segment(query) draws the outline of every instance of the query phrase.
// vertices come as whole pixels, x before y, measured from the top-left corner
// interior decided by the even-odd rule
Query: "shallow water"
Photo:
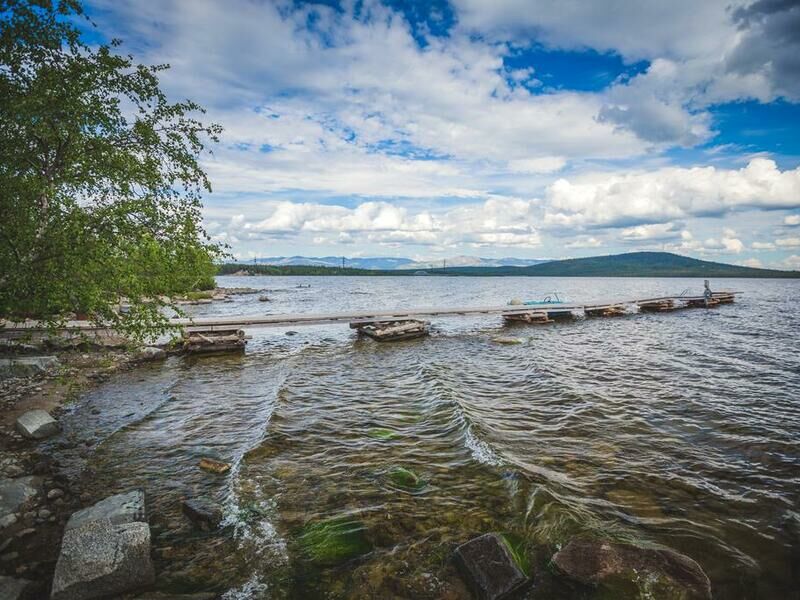
[[[82,398],[65,418],[65,436],[93,442],[93,453],[63,451],[62,463],[85,471],[96,498],[139,486],[147,490],[160,588],[177,591],[217,590],[230,598],[462,597],[465,592],[448,559],[454,546],[486,531],[506,531],[528,551],[537,584],[527,593],[530,598],[593,597],[561,580],[546,566],[554,550],[579,532],[670,547],[695,559],[709,575],[716,598],[797,598],[800,537],[800,293],[800,281],[716,280],[712,287],[744,291],[736,304],[714,308],[505,328],[498,316],[436,318],[431,338],[391,344],[362,340],[343,324],[300,328],[255,330],[243,356],[177,358],[118,376]],[[361,278],[222,278],[219,285],[263,287],[271,301],[241,295],[234,302],[195,307],[196,315],[317,312],[419,306],[479,306],[504,304],[511,298],[535,299],[557,290],[572,302],[649,296],[703,289],[699,279],[613,279],[378,277]],[[369,552],[349,561],[315,562],[304,545],[310,526],[330,518],[351,523]],[[227,529],[212,534],[195,532],[181,515],[182,498],[208,494],[225,505]],[[235,465],[229,474],[215,477],[196,468],[200,456],[216,456]],[[390,474],[399,466],[416,472],[421,482],[412,490],[397,487]],[[520,337],[525,343],[506,347],[490,342],[498,334]]]

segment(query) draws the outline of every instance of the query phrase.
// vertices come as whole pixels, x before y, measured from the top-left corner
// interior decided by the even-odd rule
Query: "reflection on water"
[[[147,490],[160,587],[176,591],[217,590],[228,598],[339,597],[461,598],[466,592],[448,560],[454,546],[486,531],[505,531],[521,542],[533,563],[537,585],[528,592],[530,598],[572,597],[573,591],[546,566],[553,552],[575,533],[588,531],[612,538],[666,545],[697,560],[709,575],[716,597],[781,598],[797,594],[800,476],[800,338],[798,281],[731,280],[712,284],[746,292],[736,304],[715,309],[508,328],[525,344],[501,347],[490,342],[503,325],[496,316],[438,319],[432,338],[385,345],[359,339],[345,326],[306,327],[290,337],[281,329],[255,330],[246,355],[173,360],[122,375],[87,395],[66,419],[66,434],[99,442],[86,464],[97,498],[139,485]],[[254,296],[239,297],[234,303],[197,307],[204,314],[311,312],[399,306],[500,305],[512,297],[537,298],[557,289],[572,300],[649,296],[702,287],[699,281],[659,279],[297,278],[230,278],[221,278],[222,285],[264,287],[273,301],[260,304]],[[206,494],[225,505],[228,528],[211,534],[194,531],[180,514],[182,498]],[[211,455],[235,465],[229,474],[215,477],[196,468],[199,457]],[[339,546],[326,545],[331,531],[346,533]]]

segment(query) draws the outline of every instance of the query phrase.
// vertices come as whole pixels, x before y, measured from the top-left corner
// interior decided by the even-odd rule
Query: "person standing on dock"
[[[710,288],[709,280],[704,280],[704,293],[705,305],[707,309],[713,297],[713,293]]]

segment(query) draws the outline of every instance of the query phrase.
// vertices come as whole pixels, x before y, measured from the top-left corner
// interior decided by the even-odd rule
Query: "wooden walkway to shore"
[[[357,328],[376,323],[411,321],[432,317],[449,317],[479,315],[500,315],[509,320],[524,320],[526,315],[543,316],[550,319],[575,315],[598,316],[614,316],[631,307],[644,311],[648,310],[660,312],[686,307],[706,305],[703,296],[675,295],[640,299],[625,299],[588,303],[545,303],[481,307],[425,308],[382,310],[373,311],[363,310],[348,312],[312,314],[246,315],[235,316],[172,319],[171,323],[189,332],[200,331],[227,331],[244,328],[280,327],[340,323],[348,323]],[[44,324],[33,321],[18,323],[0,321],[0,333],[43,331],[47,329]],[[104,331],[108,329],[88,321],[68,321],[61,330],[79,332]],[[713,304],[732,302],[736,292],[715,292],[713,296]]]

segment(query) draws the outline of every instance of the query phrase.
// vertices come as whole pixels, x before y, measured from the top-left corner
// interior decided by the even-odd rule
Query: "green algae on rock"
[[[412,492],[417,492],[423,489],[428,484],[423,480],[412,470],[402,467],[393,467],[387,474],[387,479],[391,485],[402,490]]]
[[[371,551],[372,547],[366,536],[366,527],[359,521],[345,517],[341,517],[309,523],[303,528],[299,538],[299,543],[304,555],[313,562],[325,566],[334,565],[358,557]]]
[[[391,429],[385,428],[373,428],[368,431],[367,435],[371,438],[379,440],[383,440],[388,441],[397,439],[401,436],[397,432]]]
[[[527,577],[531,577],[531,561],[528,553],[528,549],[526,541],[520,537],[516,535],[508,533],[502,533],[497,536],[505,545],[517,566]]]

